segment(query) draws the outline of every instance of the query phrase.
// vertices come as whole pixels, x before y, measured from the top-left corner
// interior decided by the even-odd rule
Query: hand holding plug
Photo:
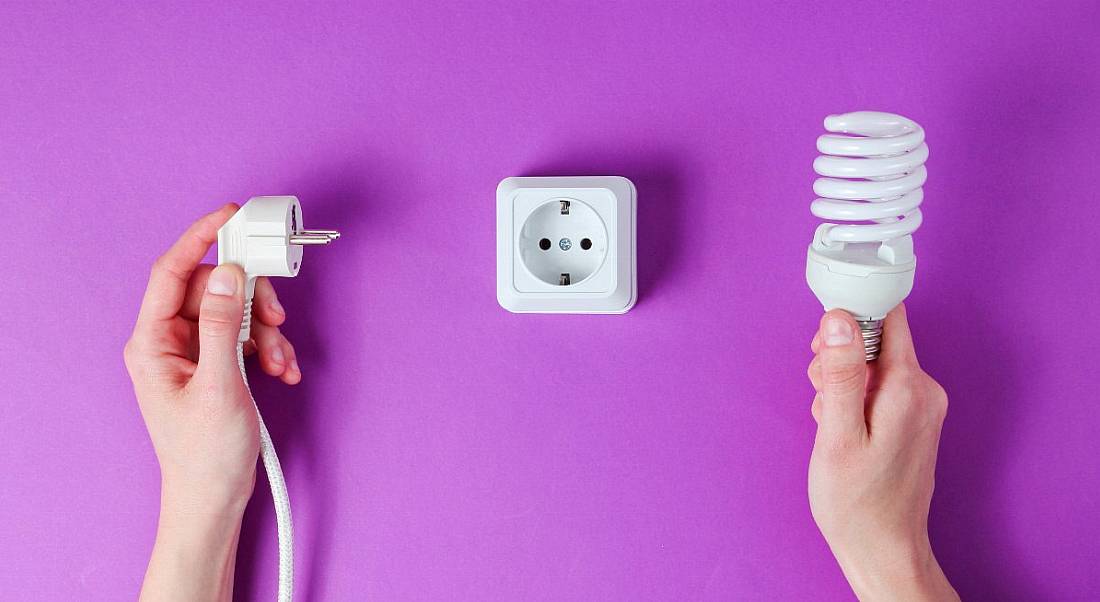
[[[143,591],[153,597],[167,589],[188,599],[215,599],[216,593],[197,589],[208,583],[224,584],[222,580],[193,579],[165,584],[165,576],[182,566],[186,576],[221,574],[228,563],[231,585],[232,555],[242,514],[254,487],[259,440],[258,417],[238,367],[236,348],[245,305],[246,279],[239,266],[199,264],[223,225],[238,209],[231,203],[195,222],[165,254],[155,262],[132,336],[125,346],[124,359],[161,468],[162,478],[161,508],[157,539]],[[254,282],[255,300],[252,306],[252,339],[247,348],[258,353],[263,370],[291,385],[301,380],[293,347],[278,329],[287,318],[270,282],[261,277]]]
[[[255,197],[240,209],[232,203],[197,221],[154,266],[134,333],[126,346],[125,359],[162,471],[162,504],[157,538],[142,593],[142,598],[230,599],[235,553],[242,514],[254,487],[257,454],[262,457],[275,504],[279,535],[279,600],[290,601],[293,594],[293,539],[289,497],[274,446],[248,388],[243,357],[256,350],[264,371],[294,385],[302,379],[294,349],[278,329],[286,317],[267,276],[296,276],[301,265],[303,245],[326,244],[339,237],[336,231],[307,231],[301,228],[301,209],[295,196]],[[218,242],[219,266],[199,265],[214,240]]]

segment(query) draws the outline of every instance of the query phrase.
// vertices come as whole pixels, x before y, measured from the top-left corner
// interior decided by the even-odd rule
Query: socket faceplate
[[[502,307],[515,313],[625,313],[633,306],[637,296],[635,235],[636,191],[630,180],[616,176],[585,176],[581,177],[540,177],[506,178],[497,188],[497,298]]]

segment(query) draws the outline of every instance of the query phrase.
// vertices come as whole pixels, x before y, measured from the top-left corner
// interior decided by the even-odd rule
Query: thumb
[[[858,334],[858,325],[848,313],[841,310],[831,310],[822,318],[820,328],[821,346],[818,353],[821,369],[821,415],[820,428],[828,435],[839,438],[866,434],[865,403],[867,380],[867,370],[862,339]]]
[[[216,380],[227,378],[240,378],[236,351],[239,333],[243,317],[245,280],[241,267],[231,264],[218,265],[210,274],[200,305],[198,325],[199,351],[198,372]]]

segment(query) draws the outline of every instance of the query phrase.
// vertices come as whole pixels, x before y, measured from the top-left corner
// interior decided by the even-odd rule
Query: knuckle
[[[890,377],[891,383],[889,387],[907,414],[922,422],[926,421],[930,424],[942,424],[946,416],[948,405],[948,397],[944,388],[930,376],[918,369],[906,369],[893,372]]]
[[[232,309],[223,307],[205,307],[200,317],[199,325],[200,333],[209,336],[225,336],[229,334],[238,332],[240,327],[240,319]]]
[[[226,322],[216,321],[208,321],[200,324],[200,334],[205,337],[216,338],[224,338],[236,333],[239,329]]]
[[[920,370],[908,365],[905,365],[892,368],[887,378],[890,384],[890,388],[894,390],[908,398],[912,398],[919,397],[924,387],[923,379],[924,375]]]
[[[157,273],[163,271],[167,262],[164,255],[160,255],[155,259],[151,265],[150,272],[153,273]]]
[[[926,390],[927,404],[931,413],[941,421],[946,417],[949,402],[947,392],[940,384],[930,377],[926,376]]]
[[[125,344],[123,348],[123,358],[124,364],[132,378],[136,379],[138,377],[149,373],[149,355],[146,350],[146,344],[136,336],[132,336]]]
[[[169,257],[166,255],[159,255],[153,263],[151,269],[151,274],[162,274],[175,275],[175,271]]]
[[[860,363],[843,363],[827,366],[822,372],[823,384],[829,387],[831,390],[839,392],[849,392],[857,390],[863,386],[865,370],[865,365]]]
[[[133,337],[127,340],[123,348],[123,358],[127,366],[130,366],[136,358],[136,343]]]

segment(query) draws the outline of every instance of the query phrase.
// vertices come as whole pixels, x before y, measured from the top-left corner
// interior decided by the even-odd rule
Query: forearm
[[[156,539],[142,588],[140,599],[144,602],[181,600],[228,601],[232,599],[235,560],[244,508],[244,501],[211,503],[193,496],[174,492],[168,487],[164,487]]]

